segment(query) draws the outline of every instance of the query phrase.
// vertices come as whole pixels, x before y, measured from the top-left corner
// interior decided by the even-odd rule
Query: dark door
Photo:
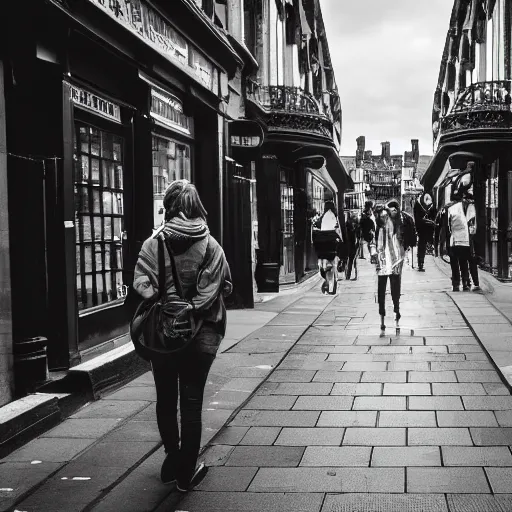
[[[252,232],[250,188],[251,184],[250,165],[242,166],[233,161],[227,161],[226,166],[226,193],[224,199],[224,249],[229,263],[233,281],[233,293],[227,299],[227,306],[233,308],[254,308],[252,264],[252,247],[251,242]]]

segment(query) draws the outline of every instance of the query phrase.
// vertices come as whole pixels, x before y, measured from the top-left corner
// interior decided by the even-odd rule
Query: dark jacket
[[[365,212],[363,212],[360,222],[360,226],[361,234],[362,238],[367,242],[371,242],[372,238],[372,231],[375,232],[376,226],[370,215]]]
[[[436,214],[435,208],[431,204],[428,208],[423,201],[423,195],[416,202],[414,206],[414,220],[418,237],[432,239],[434,235]]]

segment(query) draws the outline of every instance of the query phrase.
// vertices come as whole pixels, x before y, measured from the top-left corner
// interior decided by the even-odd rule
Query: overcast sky
[[[343,110],[342,142],[341,155],[354,155],[356,150],[356,138],[360,135],[366,135],[366,149],[380,154],[381,149],[380,142],[390,140],[392,154],[400,154],[411,149],[410,139],[415,138],[419,139],[420,154],[432,155],[431,117],[433,96],[437,81],[442,53],[454,0],[321,0],[323,16]]]

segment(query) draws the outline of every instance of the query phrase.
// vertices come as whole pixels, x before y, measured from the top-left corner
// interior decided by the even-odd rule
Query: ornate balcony
[[[269,130],[278,130],[304,132],[312,133],[333,139],[333,121],[330,114],[323,113],[320,106],[311,94],[297,87],[279,86],[262,86],[250,80],[247,89],[247,97],[263,111],[266,124]]]
[[[440,136],[458,131],[488,129],[512,129],[511,102],[511,96],[512,84],[510,80],[503,81],[480,82],[471,85],[460,93],[450,111],[440,119],[440,126],[434,123],[434,136],[440,130]]]

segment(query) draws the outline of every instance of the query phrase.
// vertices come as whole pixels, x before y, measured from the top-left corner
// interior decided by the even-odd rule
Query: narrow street
[[[512,456],[512,397],[450,296],[448,279],[428,257],[426,273],[420,274],[406,265],[403,275],[401,337],[395,337],[390,315],[388,319],[388,336],[380,339],[374,270],[366,260],[360,260],[359,281],[341,281],[340,293],[334,297],[320,295],[319,285],[302,294],[264,327],[228,349],[220,356],[224,369],[239,363],[238,376],[223,392],[206,392],[203,417],[206,426],[228,424],[211,440],[201,458],[211,468],[203,482],[185,498],[160,483],[159,474],[163,456],[154,414],[154,391],[150,373],[104,399],[85,407],[73,418],[2,460],[2,481],[16,473],[26,479],[52,464],[56,469],[13,510],[28,512],[91,511],[102,512],[185,511],[189,512],[346,511],[386,512],[396,511],[504,512],[512,509]],[[464,302],[465,315],[478,321],[482,295],[459,293],[457,299]],[[493,323],[502,332],[509,330],[500,317],[485,314],[488,331]],[[58,462],[73,450],[77,454],[64,465]],[[245,400],[245,405],[233,416],[233,410]],[[253,357],[252,363],[241,363],[243,358]]]

